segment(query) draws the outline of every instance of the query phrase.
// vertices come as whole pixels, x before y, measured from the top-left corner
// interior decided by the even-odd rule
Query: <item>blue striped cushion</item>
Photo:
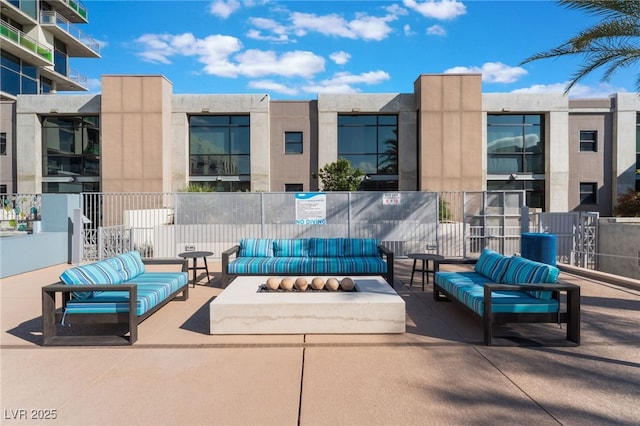
[[[484,288],[483,284],[487,281],[485,276],[474,272],[437,272],[434,279],[437,285],[480,315],[484,316]],[[492,293],[492,302],[493,312],[498,313],[546,313],[558,311],[558,304],[557,300],[545,300],[534,297],[527,292],[515,291],[497,291]]]
[[[238,256],[243,257],[269,257],[273,256],[273,241],[270,239],[260,239],[249,238],[245,239],[240,239],[240,248]]]
[[[278,257],[298,257],[307,256],[307,251],[308,239],[275,239],[273,242],[274,255]]]
[[[226,270],[230,274],[255,275],[300,274],[304,273],[304,263],[307,257],[262,257],[244,258],[240,257],[229,263]]]
[[[116,269],[108,261],[100,261],[89,264],[66,269],[60,276],[60,280],[66,284],[71,285],[100,284],[119,284],[124,281]],[[101,292],[73,292],[73,297],[77,299],[86,299],[94,296]]]
[[[475,265],[474,271],[488,278],[495,283],[501,283],[502,277],[507,269],[509,258],[489,249],[484,249]]]
[[[345,247],[345,256],[354,256],[358,257],[365,256],[379,256],[378,245],[379,247],[380,241],[377,239],[347,239]]]
[[[347,275],[360,273],[381,274],[387,272],[387,263],[380,257],[363,257],[359,258],[341,257],[274,257],[272,258],[237,258],[228,265],[227,270],[228,274],[257,275],[288,275],[299,274],[303,275],[324,274]]]
[[[556,283],[559,275],[559,270],[557,267],[528,259],[520,257],[512,257],[509,262],[508,267],[501,281],[506,284],[524,284],[547,283]],[[548,291],[530,291],[529,293],[533,296],[540,299],[549,300],[552,298],[552,292]]]
[[[340,257],[345,255],[344,246],[345,248],[345,240],[342,238],[311,238],[309,241],[309,257]]]
[[[129,280],[145,272],[145,267],[140,254],[138,251],[131,251],[107,259],[105,260],[109,263],[118,271],[121,276],[123,281]]]

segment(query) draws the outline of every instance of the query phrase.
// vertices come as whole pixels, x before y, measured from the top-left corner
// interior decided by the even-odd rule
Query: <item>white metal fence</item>
[[[329,192],[325,194],[326,223],[321,225],[297,224],[296,193],[279,193],[83,193],[83,212],[91,221],[85,228],[83,261],[103,258],[118,252],[135,249],[150,257],[175,257],[179,253],[191,250],[213,251],[215,257],[244,238],[289,238],[334,237],[378,238],[400,258],[414,252],[431,252],[450,257],[476,256],[485,246],[506,255],[520,252],[520,235],[523,231],[556,233],[559,237],[559,257],[568,260],[576,249],[575,241],[583,241],[582,237],[575,236],[582,218],[566,219],[573,214],[533,214],[523,230],[522,211],[525,194],[521,191],[455,192],[376,192]]]

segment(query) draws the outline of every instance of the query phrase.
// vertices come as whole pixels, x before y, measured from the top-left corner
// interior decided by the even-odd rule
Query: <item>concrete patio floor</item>
[[[47,424],[78,425],[348,425],[533,424],[537,425],[640,424],[640,291],[562,273],[561,278],[582,286],[582,344],[578,347],[564,340],[565,329],[555,325],[522,325],[498,329],[494,347],[482,346],[482,325],[467,312],[452,303],[432,301],[430,284],[423,294],[418,283],[408,288],[411,260],[396,260],[396,289],[406,302],[407,333],[395,335],[287,335],[209,336],[208,303],[220,293],[220,264],[208,264],[214,274],[209,282],[203,274],[187,302],[171,302],[140,325],[138,343],[128,347],[41,347],[41,286],[54,282],[67,265],[60,265],[3,279],[0,285],[1,311],[1,423],[9,425]],[[37,418],[54,414],[56,419]]]

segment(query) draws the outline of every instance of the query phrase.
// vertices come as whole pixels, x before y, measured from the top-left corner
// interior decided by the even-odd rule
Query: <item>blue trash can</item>
[[[556,266],[557,248],[556,239],[556,235],[552,234],[538,233],[523,233],[521,236],[521,257],[555,266]]]

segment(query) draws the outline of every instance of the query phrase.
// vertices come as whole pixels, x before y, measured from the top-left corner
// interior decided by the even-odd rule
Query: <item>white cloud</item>
[[[459,74],[470,73],[482,73],[482,81],[488,83],[511,83],[516,81],[522,76],[527,74],[527,71],[521,67],[513,67],[497,62],[488,62],[479,67],[466,67],[460,66],[451,68],[444,71],[444,73],[455,73]]]
[[[428,35],[444,36],[447,34],[445,29],[442,26],[438,25],[434,25],[430,27],[426,31]]]
[[[303,36],[310,32],[317,32],[324,35],[353,39],[376,40],[381,40],[385,38],[392,32],[392,28],[387,23],[397,19],[396,14],[391,14],[381,17],[375,17],[364,14],[358,14],[355,19],[348,21],[337,14],[321,15],[297,12],[291,13],[291,19],[296,35]]]
[[[210,5],[209,9],[211,14],[218,16],[224,19],[228,18],[228,17],[242,6],[238,0],[214,0]]]
[[[259,80],[257,81],[253,81],[249,83],[249,87],[256,89],[269,91],[283,94],[288,95],[294,95],[298,94],[298,90],[289,86],[283,84],[277,83],[271,80]]]
[[[627,92],[626,88],[616,87],[608,83],[600,83],[594,86],[591,86],[578,83],[570,90],[569,95],[570,98],[607,98],[612,94],[619,92]],[[529,93],[533,94],[542,93],[563,93],[565,90],[569,82],[565,82],[549,84],[537,84],[526,88],[516,89],[509,93]]]
[[[297,77],[310,78],[320,72],[324,71],[325,59],[308,51],[296,51],[286,52],[280,55],[273,51],[264,51],[255,49],[251,49],[237,55],[238,67],[239,73],[250,77],[255,77],[269,75],[276,75],[288,77]]]
[[[342,94],[357,93],[361,91],[353,85],[364,84],[378,84],[390,78],[389,74],[383,71],[378,70],[359,74],[353,74],[345,72],[336,73],[332,78],[323,80],[317,83],[312,83],[303,87],[303,91],[310,93],[340,93]]]
[[[335,63],[339,65],[343,65],[347,63],[350,60],[351,56],[349,53],[342,51],[338,51],[331,54],[330,55],[330,59],[334,61]]]
[[[417,12],[428,18],[432,18],[440,20],[450,20],[466,13],[466,6],[462,3],[456,0],[427,0],[423,2],[419,2],[414,0],[404,0],[403,2],[404,6]]]
[[[178,35],[160,34],[146,34],[135,40],[145,48],[139,55],[143,60],[155,63],[172,64],[172,58],[177,56],[194,57],[204,65],[204,73],[225,77],[235,77],[242,75],[253,77],[269,75],[276,75],[288,77],[296,76],[306,78],[312,78],[315,74],[324,71],[325,59],[308,51],[292,51],[279,54],[273,51],[265,51],[254,49],[245,51],[232,57],[235,53],[240,52],[243,46],[239,39],[230,36],[218,35],[212,35],[202,39],[197,39],[190,32]]]
[[[263,18],[251,18],[250,21],[257,29],[252,29],[247,32],[247,37],[259,40],[273,41],[280,42],[285,42],[289,41],[288,33],[288,29],[284,26],[271,19]],[[272,35],[263,35],[262,30],[269,32]]]
[[[409,24],[405,24],[403,28],[403,31],[406,36],[410,36],[415,34],[416,33],[412,30],[410,25]]]

